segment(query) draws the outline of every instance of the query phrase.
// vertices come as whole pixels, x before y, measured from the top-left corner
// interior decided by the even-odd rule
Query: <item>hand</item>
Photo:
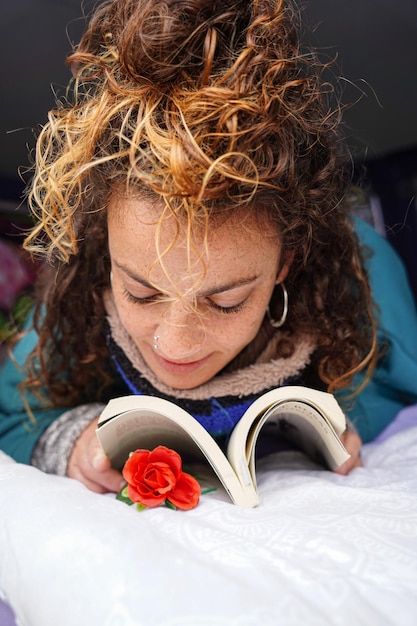
[[[94,492],[99,493],[118,492],[124,483],[121,473],[112,468],[109,458],[103,452],[96,435],[97,420],[95,420],[84,430],[76,442],[70,457],[68,465],[67,473],[69,477],[77,479]]]
[[[364,466],[360,454],[362,445],[362,441],[359,435],[355,432],[347,430],[341,435],[341,440],[346,449],[351,456],[345,463],[335,470],[337,474],[346,475],[354,468]]]

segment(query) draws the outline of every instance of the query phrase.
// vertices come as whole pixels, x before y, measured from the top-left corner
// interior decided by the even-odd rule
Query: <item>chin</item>
[[[195,379],[185,374],[181,375],[172,376],[160,375],[158,372],[157,376],[160,381],[164,384],[174,389],[183,390],[190,390],[198,387],[209,381],[214,376],[206,377],[196,377]]]

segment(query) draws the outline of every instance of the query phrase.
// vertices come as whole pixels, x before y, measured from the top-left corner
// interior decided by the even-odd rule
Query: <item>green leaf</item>
[[[140,503],[137,503],[136,506],[137,511],[139,511],[139,512],[144,510],[148,507],[147,506]]]
[[[177,510],[177,507],[168,500],[165,500],[165,505],[169,508],[173,510]]]
[[[124,488],[119,491],[116,495],[116,499],[125,503],[129,505],[133,505],[133,501],[128,497],[127,490],[127,484]]]

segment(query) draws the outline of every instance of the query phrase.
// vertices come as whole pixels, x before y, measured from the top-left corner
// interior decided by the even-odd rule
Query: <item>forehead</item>
[[[168,211],[164,211],[164,205],[132,196],[113,196],[108,205],[108,221],[110,256],[119,263],[126,264],[133,270],[146,271],[148,278],[151,271],[154,279],[161,280],[161,267],[164,275],[168,272],[178,282],[178,271],[184,277],[184,273],[200,276],[203,266],[205,275],[209,273],[213,275],[233,273],[242,270],[259,273],[264,265],[277,265],[280,253],[279,236],[275,229],[264,219],[260,220],[249,214],[247,210],[237,210],[209,220],[206,228],[200,223],[190,227],[184,218],[176,218]]]

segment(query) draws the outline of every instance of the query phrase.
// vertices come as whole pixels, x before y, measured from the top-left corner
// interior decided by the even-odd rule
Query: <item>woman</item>
[[[346,187],[338,111],[331,110],[321,67],[313,53],[300,46],[296,15],[287,1],[249,0],[110,0],[99,5],[80,43],[68,61],[75,77],[72,99],[59,105],[40,135],[30,202],[38,221],[25,247],[47,257],[32,330],[16,347],[14,360],[27,365],[22,374],[11,362],[4,368],[8,380],[3,405],[1,441],[5,451],[44,470],[76,477],[95,492],[118,491],[122,478],[100,451],[94,431],[103,402],[116,394],[145,393],[166,396],[186,408],[218,439],[226,438],[250,401],[273,386],[296,383],[333,391],[359,391],[356,375],[362,375],[364,385],[374,370],[378,355],[372,298],[360,248],[344,197]],[[345,434],[345,444],[353,456],[339,472],[345,473],[360,464],[360,436],[351,430]],[[23,406],[31,417],[23,423]]]

